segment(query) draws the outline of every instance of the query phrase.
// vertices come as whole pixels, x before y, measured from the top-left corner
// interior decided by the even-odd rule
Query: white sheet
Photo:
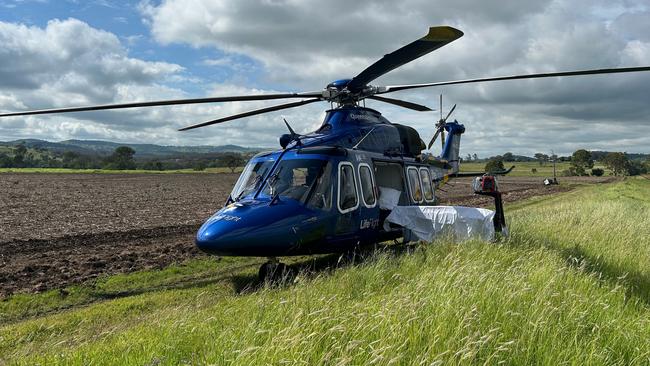
[[[379,198],[378,202],[381,209],[391,210],[397,206],[399,202],[400,196],[402,192],[398,190],[392,188],[379,186]]]
[[[494,237],[493,219],[496,212],[487,209],[458,206],[395,206],[384,223],[385,229],[389,222],[399,225],[409,230],[421,240],[431,241],[436,237],[445,234],[451,234],[455,239],[460,241],[475,238],[491,241]]]

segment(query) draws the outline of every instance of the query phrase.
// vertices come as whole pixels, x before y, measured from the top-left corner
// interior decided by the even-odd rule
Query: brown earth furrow
[[[222,206],[237,178],[237,174],[26,174],[0,173],[0,296],[18,292],[34,292],[63,287],[105,275],[162,267],[201,255],[194,245],[194,235],[200,224]],[[555,193],[569,189],[566,185],[545,187],[540,178],[522,177],[505,177],[500,180],[505,202],[511,202],[530,197]],[[471,194],[471,178],[453,179],[437,193],[440,204],[490,207],[493,199]],[[572,178],[571,182],[598,183],[616,179],[609,177]]]
[[[185,225],[120,232],[89,234],[50,239],[23,240],[0,243],[0,293],[5,295],[16,292],[33,291],[37,292],[82,282],[99,276],[162,267],[201,255],[194,245],[193,241],[198,225]]]

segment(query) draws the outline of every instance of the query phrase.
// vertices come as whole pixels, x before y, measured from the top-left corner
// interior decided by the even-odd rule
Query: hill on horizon
[[[71,151],[87,155],[110,155],[118,146],[128,146],[132,148],[136,151],[136,156],[141,158],[150,157],[162,157],[183,154],[199,154],[222,153],[226,152],[249,153],[264,150],[263,148],[247,147],[243,147],[235,145],[229,145],[211,146],[207,145],[199,146],[181,146],[131,143],[118,143],[109,141],[95,140],[78,140],[74,139],[55,142],[37,139],[21,139],[17,140],[2,142],[0,140],[0,145],[11,146],[15,146],[24,143],[26,147],[31,148],[45,149],[55,152],[60,152]]]

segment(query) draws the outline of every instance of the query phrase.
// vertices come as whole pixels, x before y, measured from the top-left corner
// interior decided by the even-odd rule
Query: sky
[[[9,111],[152,100],[320,90],[333,80],[351,78],[385,54],[426,35],[429,26],[450,25],[466,33],[456,41],[373,81],[372,85],[394,85],[519,74],[596,68],[650,66],[650,0],[483,0],[322,1],[308,0],[172,0],[158,1],[0,0],[0,111]],[[640,73],[484,83],[403,91],[388,95],[439,109],[439,94],[444,94],[443,112],[458,104],[452,117],[466,126],[460,153],[485,157],[508,152],[532,156],[535,152],[565,154],[581,149],[650,153],[650,72]],[[177,128],[285,101],[275,101],[191,105],[0,119],[0,141],[29,138],[50,140],[89,139],[169,145],[226,145],[279,148],[278,137],[287,131],[281,118],[285,117],[299,134],[317,129],[330,105],[324,102],[179,133]],[[414,126],[428,143],[440,112],[416,112],[369,100],[365,105],[378,110],[392,122]],[[433,152],[437,155],[440,147],[434,144]]]

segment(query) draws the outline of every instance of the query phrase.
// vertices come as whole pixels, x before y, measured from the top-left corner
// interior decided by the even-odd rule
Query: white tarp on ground
[[[430,241],[441,235],[452,235],[457,240],[466,240],[472,238],[487,240],[492,240],[495,234],[493,223],[495,212],[487,209],[458,206],[395,206],[383,225],[387,226],[388,222],[396,224],[408,229],[421,240]]]

